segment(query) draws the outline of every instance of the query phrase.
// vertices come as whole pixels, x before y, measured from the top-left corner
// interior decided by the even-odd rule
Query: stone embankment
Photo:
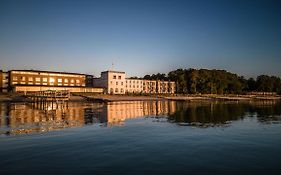
[[[161,100],[184,101],[250,101],[257,100],[255,101],[270,100],[280,100],[281,96],[276,95],[272,96],[266,96],[244,95],[214,95],[212,94],[204,95],[153,95],[149,96],[145,95],[117,95],[95,94],[89,94],[85,93],[87,94],[72,94],[70,97],[69,101],[78,102],[85,102],[89,101],[96,102],[103,102],[126,101],[157,101]],[[8,94],[0,94],[0,102],[29,102],[30,100],[23,95],[21,94],[15,94],[12,93]]]

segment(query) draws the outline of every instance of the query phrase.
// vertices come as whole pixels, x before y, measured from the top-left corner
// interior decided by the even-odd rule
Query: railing
[[[70,97],[70,92],[65,90],[61,91],[51,90],[48,90],[44,91],[39,91],[27,94],[27,97],[31,98],[33,102],[34,101],[57,101],[55,102],[62,101],[68,101]]]

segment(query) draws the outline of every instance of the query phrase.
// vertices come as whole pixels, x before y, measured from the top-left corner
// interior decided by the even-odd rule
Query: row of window
[[[119,82],[114,83],[117,85],[119,85]],[[111,85],[113,84],[113,81],[110,81]],[[120,85],[123,85],[123,82],[120,82]]]
[[[60,86],[81,86],[81,84],[77,84],[71,83],[70,84],[66,83],[62,84],[63,83],[57,83],[57,84],[50,82],[49,83],[45,82],[41,83],[42,82],[21,82],[19,83],[15,81],[16,82],[12,82],[13,85],[21,84],[22,85],[48,85],[55,86],[53,85]]]
[[[48,82],[53,83],[55,82],[55,78],[51,77],[47,78],[47,77],[42,78],[40,77],[20,77],[14,76],[12,80],[14,81],[18,81],[22,82],[23,81],[27,81],[31,82],[35,80],[37,82]],[[82,82],[78,79],[64,79],[64,83],[70,83],[68,82],[73,83],[79,84]],[[57,81],[58,83],[62,83],[63,81],[63,79],[62,78],[58,78]]]
[[[117,76],[115,75],[113,75],[113,79],[117,79]],[[119,81],[122,77],[120,76],[118,76]]]
[[[110,93],[120,93],[118,92],[123,93],[124,93],[124,89],[122,87],[121,89],[117,88],[113,89],[114,88],[110,88]],[[128,92],[141,92],[139,91],[134,91],[130,89],[125,91]],[[155,89],[151,88],[153,89],[151,89],[148,91],[146,92],[155,92]],[[162,89],[161,92],[166,92],[166,89]],[[145,92],[145,89],[143,89],[143,92]]]

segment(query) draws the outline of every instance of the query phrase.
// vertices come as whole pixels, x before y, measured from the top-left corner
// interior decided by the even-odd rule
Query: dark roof
[[[121,71],[115,71],[110,70],[101,72],[102,73],[110,72],[115,73],[124,73],[125,75],[125,72]]]
[[[18,71],[31,72],[46,73],[51,73],[64,74],[79,75],[87,75],[85,74],[77,73],[63,72],[53,71],[49,71],[35,70],[11,70],[8,72],[14,71]]]

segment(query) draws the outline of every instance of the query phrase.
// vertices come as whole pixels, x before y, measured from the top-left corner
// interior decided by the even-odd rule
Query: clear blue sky
[[[99,76],[100,72],[111,68],[112,63],[114,63],[114,69],[126,71],[129,76],[140,76],[160,72],[164,73],[177,68],[193,68],[224,69],[247,77],[265,74],[281,76],[281,1],[263,0],[265,1],[255,0],[250,1],[244,0],[207,0],[203,1],[173,0],[168,1],[160,0],[102,0],[98,1],[92,0],[79,0],[75,1],[67,0],[33,0],[0,0],[0,69],[37,69],[86,73],[93,74]]]

